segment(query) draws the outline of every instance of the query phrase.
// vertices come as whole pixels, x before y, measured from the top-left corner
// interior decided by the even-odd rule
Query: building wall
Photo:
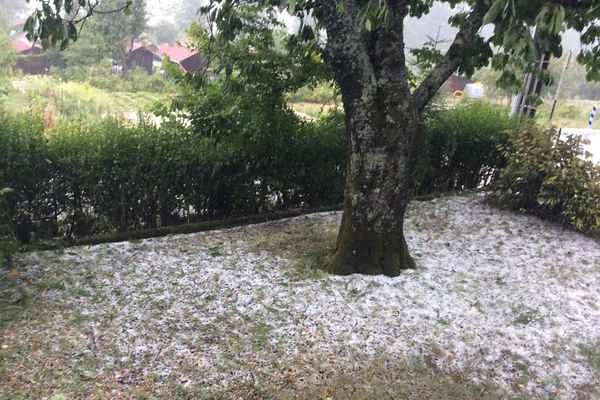
[[[194,54],[193,56],[189,57],[186,59],[181,61],[180,65],[188,72],[193,72],[197,71],[202,68],[202,60],[199,54]]]
[[[46,54],[35,55],[31,55],[21,55],[17,56],[16,61],[16,68],[20,70],[26,74],[38,75],[47,74],[50,67],[58,64],[52,61]]]
[[[153,70],[153,66],[154,54],[148,50],[144,48],[139,48],[132,52],[128,55],[125,61],[125,70],[128,70],[136,66],[144,70],[150,74]]]

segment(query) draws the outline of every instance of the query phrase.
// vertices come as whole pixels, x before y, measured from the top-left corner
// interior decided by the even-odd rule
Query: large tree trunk
[[[408,199],[408,165],[417,123],[417,111],[413,104],[407,80],[402,32],[404,13],[397,9],[399,18],[392,29],[361,32],[356,29],[355,17],[359,8],[358,0],[345,1],[345,11],[331,8],[327,26],[328,38],[328,48],[331,53],[335,75],[341,90],[345,111],[348,146],[347,173],[344,208],[336,249],[329,261],[328,269],[335,274],[383,274],[396,277],[404,269],[413,268],[415,264],[409,254],[403,231],[403,221]]]
[[[415,267],[409,254],[403,232],[404,215],[408,201],[408,167],[418,116],[445,81],[465,62],[473,57],[472,47],[482,46],[483,40],[478,34],[492,1],[477,1],[463,22],[453,42],[442,59],[411,94],[407,78],[408,74],[404,54],[403,27],[410,1],[386,1],[394,17],[385,28],[366,32],[357,22],[360,9],[367,4],[365,0],[331,0],[324,3],[326,17],[327,43],[336,79],[341,89],[346,117],[348,148],[347,176],[344,211],[336,249],[330,260],[329,271],[343,275],[352,273],[398,275],[402,269]]]
[[[348,163],[344,208],[336,249],[330,260],[329,268],[331,272],[345,275],[354,273],[369,274],[383,274],[396,277],[404,269],[416,267],[409,253],[403,232],[403,219],[408,200],[407,190],[409,150],[414,132],[414,121],[410,121],[404,128],[399,127],[395,130],[385,126],[374,132],[376,136],[360,135],[365,132],[360,130],[354,122],[361,117],[351,113],[349,131],[352,150]]]

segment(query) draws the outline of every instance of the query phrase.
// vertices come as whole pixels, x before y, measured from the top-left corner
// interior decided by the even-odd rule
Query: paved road
[[[579,135],[590,141],[590,144],[586,146],[586,150],[593,154],[592,158],[594,162],[600,162],[600,130],[596,129],[586,129],[566,128],[562,128],[562,134],[565,135],[573,134],[574,135]]]

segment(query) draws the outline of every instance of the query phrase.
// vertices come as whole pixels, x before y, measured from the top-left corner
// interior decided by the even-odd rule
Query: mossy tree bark
[[[431,72],[414,92],[410,92],[404,49],[403,29],[408,10],[407,1],[389,2],[395,17],[391,27],[369,31],[357,29],[357,18],[364,0],[345,0],[342,7],[331,1],[326,8],[327,44],[336,79],[341,89],[346,119],[348,151],[344,209],[335,251],[330,258],[328,268],[330,272],[345,275],[355,273],[396,276],[404,269],[414,268],[415,264],[409,253],[403,231],[403,222],[408,200],[409,162],[420,113],[445,81],[467,57],[469,44],[475,37],[487,8],[477,5],[464,23],[444,59]]]

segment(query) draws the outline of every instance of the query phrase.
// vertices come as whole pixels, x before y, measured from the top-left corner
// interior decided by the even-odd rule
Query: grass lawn
[[[362,399],[597,398],[600,385],[600,247],[597,241],[531,217],[496,210],[487,205],[481,195],[473,194],[410,203],[406,224],[408,241],[418,267],[395,278],[357,276],[331,277],[315,269],[334,244],[340,213],[327,213],[226,230],[21,255],[14,269],[0,274],[0,398],[13,399],[194,399],[199,398],[298,399]]]
[[[600,107],[600,102],[589,100],[573,100],[559,99],[552,123],[562,128],[588,128],[588,119],[592,111],[592,107],[595,105]],[[539,108],[538,119],[543,122],[549,121],[549,117],[552,106],[552,100],[548,100]],[[595,122],[593,128],[596,128],[600,127],[600,115],[598,115],[599,120]]]

